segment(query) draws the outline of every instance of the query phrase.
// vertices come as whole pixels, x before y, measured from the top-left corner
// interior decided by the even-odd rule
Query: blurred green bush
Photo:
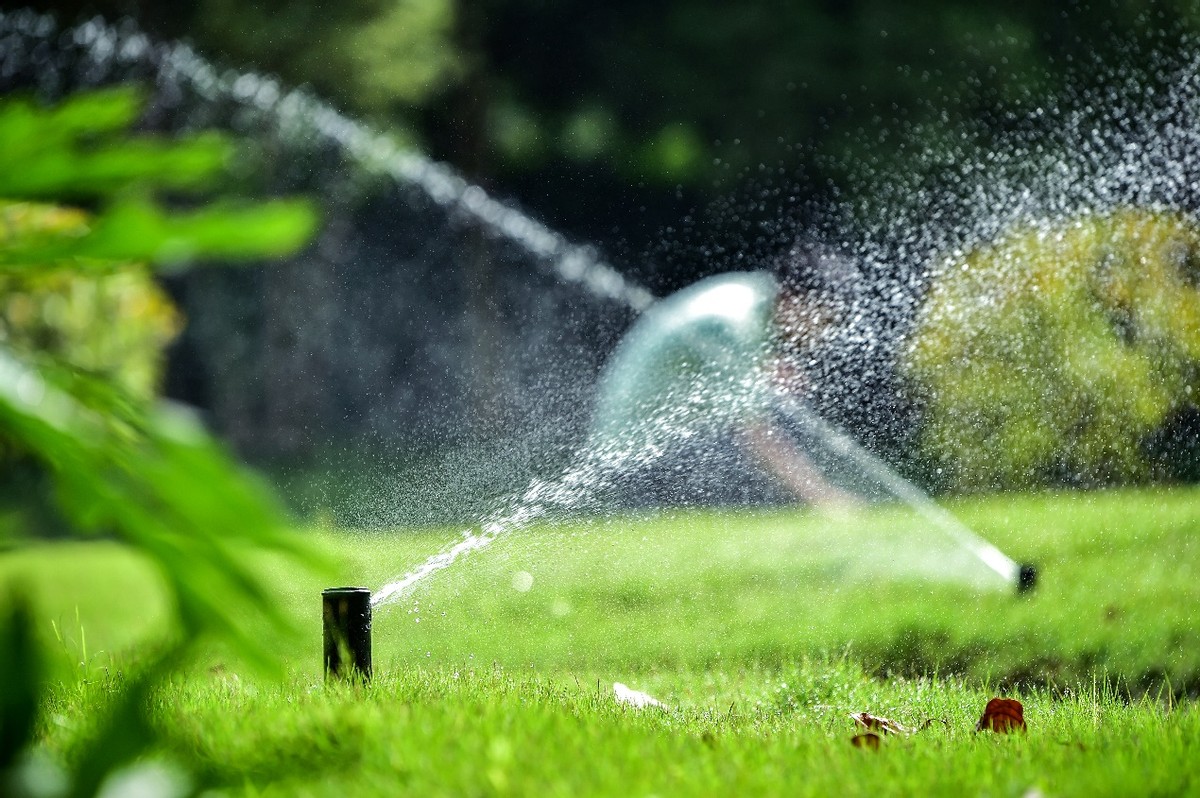
[[[42,352],[106,380],[141,400],[153,398],[159,385],[165,347],[178,332],[183,321],[144,263],[115,264],[100,274],[67,267],[0,271],[0,343],[18,352]],[[46,203],[0,202],[0,248],[28,236],[78,236],[87,229],[87,213]]]
[[[1089,486],[1140,481],[1188,473],[1196,448],[1181,441],[1162,447],[1164,424],[1195,409],[1200,381],[1200,228],[1190,218],[1175,212],[1127,208],[1113,212],[1033,225],[941,263],[907,350],[905,369],[915,384],[925,415],[923,445],[945,487],[970,491],[1064,484]]]
[[[188,211],[169,209],[155,196],[168,188],[177,201],[208,186],[223,170],[233,146],[217,136],[165,141],[131,134],[141,108],[137,93],[119,88],[77,96],[51,109],[21,98],[0,100],[0,508],[10,514],[0,526],[0,541],[19,546],[29,535],[29,522],[45,513],[19,513],[46,498],[59,522],[72,534],[110,536],[136,549],[158,568],[172,598],[176,634],[151,651],[98,712],[103,732],[74,756],[70,771],[61,773],[69,795],[94,795],[117,767],[134,759],[154,742],[145,707],[152,689],[170,669],[217,636],[243,657],[265,664],[273,661],[270,637],[249,630],[264,618],[277,634],[289,625],[249,561],[250,551],[270,548],[293,557],[298,566],[316,560],[290,531],[272,495],[231,461],[183,409],[156,401],[162,349],[181,323],[174,309],[153,281],[151,269],[206,258],[260,259],[290,253],[305,244],[315,226],[314,213],[304,201],[214,202],[191,196]],[[0,794],[33,790],[24,766],[33,742],[45,673],[29,607],[14,593],[0,611],[0,678],[6,698],[0,702]]]

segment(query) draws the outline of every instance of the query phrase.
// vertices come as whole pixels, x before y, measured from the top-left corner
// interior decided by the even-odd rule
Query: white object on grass
[[[664,704],[646,693],[632,689],[621,683],[614,683],[613,686],[615,698],[618,703],[626,704],[635,708],[656,707],[663,709],[669,708]]]

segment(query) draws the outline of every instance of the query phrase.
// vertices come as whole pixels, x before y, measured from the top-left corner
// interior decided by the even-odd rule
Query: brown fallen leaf
[[[981,717],[976,726],[975,732],[986,730],[1001,733],[1009,733],[1015,731],[1026,732],[1026,726],[1023,716],[1023,706],[1017,699],[994,698],[989,700]]]
[[[869,731],[877,731],[886,734],[906,734],[910,731],[898,723],[887,719],[871,715],[866,712],[862,712],[849,715],[857,725]]]
[[[873,750],[879,750],[881,743],[881,739],[879,735],[868,732],[869,733],[860,734],[850,739],[850,741],[855,747]]]

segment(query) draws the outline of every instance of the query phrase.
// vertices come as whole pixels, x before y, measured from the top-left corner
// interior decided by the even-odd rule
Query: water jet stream
[[[400,147],[393,137],[373,130],[305,92],[296,89],[283,94],[277,80],[253,73],[221,73],[187,46],[176,44],[167,49],[163,63],[168,73],[186,80],[205,95],[220,94],[275,117],[281,126],[310,124],[316,133],[334,143],[368,169],[381,171],[400,183],[416,186],[440,205],[463,212],[489,233],[511,240],[542,261],[564,282],[579,285],[596,297],[612,300],[638,313],[655,300],[647,289],[634,283],[600,258],[592,247],[575,244],[537,220],[488,194],[483,188],[466,180],[452,166],[432,160],[413,150]]]
[[[790,422],[788,431],[824,477],[868,507],[902,506],[913,510],[922,522],[919,529],[898,542],[908,550],[887,555],[929,560],[946,551],[941,544],[950,543],[950,551],[962,554],[962,559],[944,558],[910,570],[984,588],[1014,590],[1022,587],[1022,566],[989,543],[850,436],[831,425],[803,401],[779,389],[772,396],[773,407]],[[622,479],[655,462],[670,451],[668,440],[686,437],[690,419],[685,408],[677,418],[666,419],[650,435],[655,439],[643,447],[583,450],[557,480],[535,480],[528,489],[475,528],[464,530],[461,540],[372,593],[371,606],[383,606],[397,601],[425,580],[469,554],[488,547],[503,535],[523,530],[537,521],[586,509],[602,508],[606,492]],[[843,521],[853,516],[836,509],[820,508]],[[857,539],[851,545],[869,547],[876,541]]]
[[[848,435],[827,422],[801,399],[778,390],[773,397],[775,406],[802,434],[805,454],[813,460],[826,477],[844,484],[852,494],[872,504],[900,502],[916,511],[931,529],[939,533],[955,545],[973,556],[1007,587],[1018,588],[1021,566],[974,532],[920,489]]]
[[[371,607],[388,604],[402,597],[419,583],[436,573],[454,564],[459,558],[489,546],[500,536],[526,527],[557,512],[570,513],[586,506],[634,462],[641,464],[653,461],[658,453],[653,448],[639,452],[603,450],[594,452],[582,451],[560,476],[553,480],[535,480],[519,495],[474,528],[466,529],[457,543],[432,556],[419,566],[378,589],[371,596]]]
[[[252,72],[220,69],[182,42],[160,43],[129,25],[115,26],[95,18],[63,33],[63,37],[98,63],[154,64],[160,78],[189,88],[207,102],[230,101],[261,116],[276,128],[333,144],[366,169],[382,172],[400,183],[415,186],[441,206],[460,212],[490,233],[519,245],[563,282],[578,285],[593,296],[617,303],[638,313],[654,302],[652,292],[628,279],[600,257],[593,247],[571,243],[566,237],[465,179],[452,167],[399,144],[394,137],[347,116],[303,89],[285,90],[277,79]],[[0,12],[0,41],[11,47],[18,41],[31,50],[30,42],[56,44],[58,29],[53,17],[28,11]]]

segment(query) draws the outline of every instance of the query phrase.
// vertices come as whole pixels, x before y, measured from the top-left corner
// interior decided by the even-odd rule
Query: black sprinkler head
[[[322,590],[323,610],[324,663],[326,678],[370,680],[372,673],[371,617],[370,590],[364,587],[339,587]]]
[[[1036,585],[1038,576],[1037,568],[1033,565],[1028,563],[1020,564],[1017,588],[1018,594],[1023,594],[1031,592]]]

